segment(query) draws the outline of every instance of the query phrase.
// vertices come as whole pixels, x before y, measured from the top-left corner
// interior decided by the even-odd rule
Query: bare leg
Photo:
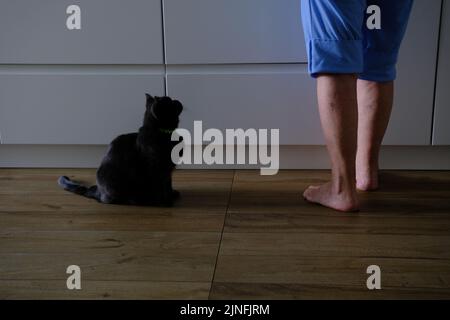
[[[394,82],[379,83],[370,81],[358,80],[357,83],[358,107],[358,143],[356,165],[356,172],[357,188],[366,191],[378,189],[378,161],[381,144],[387,128],[392,110],[394,86]]]
[[[320,186],[311,186],[303,193],[306,200],[326,206],[341,211],[354,211],[358,209],[358,202],[355,183],[355,166],[357,142],[357,129],[358,123],[356,75],[320,75],[317,80],[318,99],[320,116],[328,151],[331,159],[332,171],[332,181]]]

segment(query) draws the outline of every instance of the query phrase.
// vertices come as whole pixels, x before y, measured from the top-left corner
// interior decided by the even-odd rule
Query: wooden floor
[[[105,205],[60,190],[55,181],[61,173],[86,182],[94,182],[94,171],[75,169],[0,169],[0,298],[63,299],[236,299],[427,298],[450,299],[450,172],[382,172],[382,191],[361,194],[363,207],[360,213],[339,213],[304,202],[300,193],[307,185],[325,181],[330,175],[324,171],[283,171],[275,176],[260,176],[258,171],[176,171],[173,184],[182,193],[182,200],[173,208],[148,208]],[[73,264],[80,265],[82,272],[82,290],[66,290],[66,267]],[[366,267],[374,264],[381,267],[382,290],[370,291],[366,289]]]

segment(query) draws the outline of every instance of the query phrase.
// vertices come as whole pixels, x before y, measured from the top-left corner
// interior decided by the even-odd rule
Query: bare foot
[[[303,195],[306,200],[310,202],[319,204],[339,211],[350,212],[359,211],[359,203],[357,197],[356,191],[350,192],[335,192],[332,187],[331,182],[329,182],[320,186],[311,186],[306,189]]]
[[[375,167],[374,169],[369,166],[363,166],[357,165],[356,168],[356,186],[358,190],[367,191],[372,191],[377,190],[379,186],[378,177],[378,169]]]

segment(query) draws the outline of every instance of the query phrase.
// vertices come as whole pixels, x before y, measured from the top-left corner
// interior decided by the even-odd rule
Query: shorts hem
[[[364,66],[362,40],[326,40],[316,39],[308,41],[308,50],[309,62],[308,66],[309,72],[313,77],[317,77],[318,74],[328,73],[351,74],[361,74],[364,70]]]

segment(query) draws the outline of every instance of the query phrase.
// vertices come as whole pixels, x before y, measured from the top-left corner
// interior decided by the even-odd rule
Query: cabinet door
[[[36,1],[24,0],[2,0],[0,11],[0,63],[31,64],[35,63],[54,64],[163,64],[163,59],[161,4],[160,0],[76,0],[40,0]],[[68,7],[74,4],[79,5],[80,11],[81,29],[69,30],[66,22],[75,12],[67,13]]]
[[[237,128],[274,129],[280,129],[280,143],[285,145],[294,144],[319,144],[323,143],[316,103],[314,82],[308,75],[304,66],[287,67],[277,66],[268,66],[255,68],[242,68],[230,71],[228,68],[212,67],[200,70],[196,68],[168,67],[167,85],[169,94],[183,101],[185,108],[182,115],[181,127],[192,130],[194,121],[199,120],[203,121],[203,128],[233,129]]]
[[[288,1],[281,7],[278,1],[268,0],[218,1],[199,0],[187,1],[165,0],[165,25],[167,63],[172,64],[249,63],[256,62],[272,63],[279,62],[306,62],[306,57],[303,48],[303,39],[298,8],[300,1]],[[440,1],[416,0],[414,6],[408,30],[401,50],[398,68],[398,80],[396,84],[396,99],[391,121],[385,140],[386,145],[429,145],[431,136],[434,84],[440,13]],[[283,141],[298,144],[322,142],[317,135],[313,137],[282,138]],[[309,117],[298,119],[298,125],[304,127],[315,125],[319,128],[319,122],[311,123]],[[287,115],[294,110],[295,101],[290,101],[284,115],[286,123],[293,120]],[[310,94],[308,101],[314,101],[315,90],[305,91],[298,87],[302,92]],[[205,93],[195,90],[194,83],[187,85],[201,96],[196,99],[201,100]],[[240,73],[239,66],[234,66],[228,73]],[[174,83],[169,81],[169,92],[174,92],[171,87]],[[225,87],[216,91],[232,92]],[[244,106],[247,102],[240,102],[236,99],[236,104]],[[281,41],[277,45],[269,44],[270,41]],[[266,87],[261,87],[259,91],[265,91]],[[305,84],[296,82],[299,87]],[[268,22],[276,23],[275,27]]]
[[[267,63],[290,62],[307,62],[304,44],[300,13],[300,0],[191,0],[187,1],[173,0],[163,0],[166,43],[166,56],[168,64],[197,64],[220,63]]]
[[[429,145],[431,140],[431,134],[432,120],[437,49],[439,33],[439,22],[441,1],[415,0],[414,5],[407,32],[401,50],[398,67],[398,77],[396,84],[395,102],[391,120],[384,143],[388,145]]]
[[[450,145],[450,127],[449,123],[450,119],[450,44],[450,1],[445,0],[444,3],[442,18],[440,46],[436,93],[434,120],[433,145]]]
[[[0,123],[2,143],[7,144],[107,144],[116,136],[123,133],[134,132],[141,126],[145,107],[145,92],[161,96],[164,92],[164,76],[162,70],[160,74],[34,74],[0,75]]]

